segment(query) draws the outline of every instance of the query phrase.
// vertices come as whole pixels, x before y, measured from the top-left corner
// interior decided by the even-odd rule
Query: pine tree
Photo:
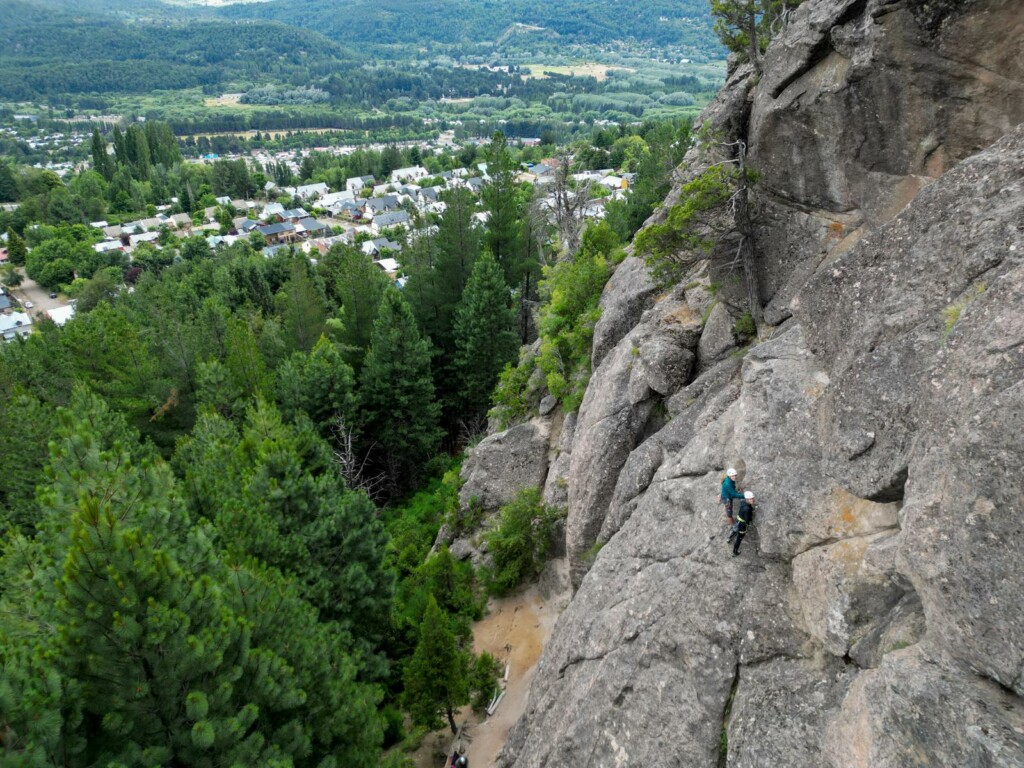
[[[429,343],[422,339],[409,306],[396,289],[389,289],[384,295],[374,327],[370,349],[365,358],[360,381],[360,394],[364,417],[363,434],[380,445],[391,483],[395,490],[410,487],[416,481],[423,465],[437,450],[441,436],[438,424],[440,411],[431,377]]]
[[[462,406],[467,417],[478,417],[485,414],[491,401],[491,394],[504,366],[516,358],[519,346],[515,330],[516,317],[510,306],[510,293],[497,263],[489,253],[484,253],[476,264],[456,313],[454,333],[456,351],[454,367]]]
[[[25,265],[27,257],[27,249],[24,240],[13,230],[9,229],[7,245],[8,251],[8,261],[12,264],[20,266]]]
[[[0,162],[0,202],[13,202],[17,200],[19,195],[19,185],[11,166],[5,162]]]
[[[126,446],[135,440],[97,398],[79,399],[74,410],[61,412],[49,472],[50,484],[40,495],[45,519],[35,540],[21,539],[5,551],[0,567],[9,577],[0,601],[0,659],[5,671],[0,687],[6,754],[27,765],[57,764],[79,768],[92,765],[339,765],[372,766],[382,733],[373,711],[379,695],[356,681],[352,660],[339,653],[334,627],[317,622],[316,612],[279,573],[251,560],[226,563],[213,546],[208,525],[191,525],[172,474],[158,458],[134,458]]]
[[[354,638],[364,656],[369,656],[385,632],[393,582],[382,565],[386,538],[373,506],[365,495],[344,489],[329,448],[304,417],[293,425],[285,424],[274,406],[260,399],[249,411],[241,434],[217,415],[203,414],[191,437],[180,444],[175,460],[186,479],[193,511],[213,518],[218,538],[237,559],[252,555],[269,565],[296,576],[303,596],[318,608],[323,618],[337,622]]]
[[[516,286],[521,282],[526,266],[524,262],[524,241],[526,234],[524,228],[523,203],[519,196],[519,191],[515,181],[515,166],[504,136],[496,132],[488,149],[488,171],[491,179],[483,188],[481,195],[484,206],[489,214],[484,242],[485,247],[491,252],[501,267],[507,283],[511,286]]]
[[[106,142],[101,136],[98,128],[94,128],[91,143],[91,153],[94,170],[98,173],[108,182],[112,179],[114,171],[114,164],[108,152],[108,147]]]
[[[290,278],[278,294],[276,300],[283,321],[286,339],[291,349],[310,352],[324,330],[326,318],[325,298],[319,286],[315,284],[311,276],[309,263],[304,255],[295,257],[292,262]]]
[[[291,419],[299,411],[305,412],[324,435],[328,435],[339,417],[348,425],[354,426],[357,400],[355,394],[354,373],[344,358],[340,347],[322,335],[309,356],[297,351],[276,370],[276,394],[282,413]]]
[[[405,705],[415,723],[436,729],[440,724],[440,716],[445,715],[453,734],[457,732],[454,716],[455,709],[469,702],[468,668],[468,656],[459,650],[447,616],[439,607],[436,600],[430,595],[421,625],[419,641],[412,657],[407,664],[404,677],[405,687]]]
[[[357,373],[361,368],[366,351],[369,347],[381,300],[389,283],[388,278],[368,257],[357,249],[345,246],[334,246],[318,265],[327,282],[333,297],[342,308],[344,317],[341,340],[347,348],[346,357]]]

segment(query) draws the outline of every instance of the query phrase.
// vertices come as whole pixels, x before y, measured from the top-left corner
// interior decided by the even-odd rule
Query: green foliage
[[[13,264],[6,264],[0,272],[0,283],[9,288],[15,288],[21,285],[23,278],[21,274]]]
[[[546,300],[540,311],[539,329],[541,338],[541,350],[536,364],[544,372],[549,392],[561,401],[566,412],[579,408],[589,377],[593,329],[600,315],[599,298],[611,272],[609,261],[619,247],[617,235],[607,223],[602,222],[587,227],[583,234],[581,247],[574,259],[563,261],[546,270],[541,290]]]
[[[408,305],[397,290],[389,289],[384,295],[374,327],[370,349],[366,356],[360,378],[363,427],[379,444],[382,464],[394,489],[406,489],[412,487],[418,479],[423,464],[437,449],[441,436],[439,421],[440,410],[435,398],[430,368],[430,343],[422,338]]]
[[[411,574],[424,562],[444,519],[459,507],[458,493],[461,484],[459,463],[455,463],[442,477],[435,477],[425,487],[400,504],[384,510],[384,520],[389,534],[388,557],[389,566],[402,578]]]
[[[450,629],[448,617],[441,609],[434,597],[430,595],[422,620],[419,640],[414,653],[405,668],[405,705],[415,723],[433,729],[442,725],[441,717],[446,716],[452,733],[456,732],[454,710],[469,702],[468,656],[458,648],[454,634]]]
[[[20,236],[9,228],[7,232],[8,236],[7,244],[8,254],[8,262],[14,265],[21,266],[26,263],[27,253],[26,245]],[[5,168],[8,166],[1,166]]]
[[[497,263],[489,253],[485,253],[476,262],[462,298],[456,309],[454,328],[454,338],[456,350],[454,372],[459,383],[459,398],[463,418],[470,419],[485,414],[501,370],[515,357],[519,347],[518,338],[515,332],[515,316],[510,304],[510,293]]]
[[[694,262],[706,257],[716,243],[718,232],[714,222],[715,217],[723,215],[725,203],[735,192],[739,172],[731,165],[715,165],[682,187],[679,203],[672,207],[663,223],[649,226],[638,234],[635,241],[635,253],[646,255],[648,264],[658,279],[664,284],[676,283]]]
[[[365,352],[369,347],[381,300],[389,283],[388,279],[379,268],[372,263],[371,259],[357,249],[344,246],[333,246],[318,266],[318,271],[322,274],[330,296],[341,308],[344,316],[342,333],[339,340],[348,347],[348,359],[356,371],[360,370]]]
[[[0,485],[0,532],[12,527],[29,534],[34,531],[38,516],[35,494],[36,486],[48,457],[47,443],[56,425],[53,413],[31,394],[19,393],[9,396],[4,408],[0,409],[0,433],[9,437],[0,441],[0,464],[3,468],[3,481]]]
[[[540,488],[525,489],[510,503],[501,509],[498,525],[487,533],[485,537],[493,563],[493,569],[487,576],[488,590],[496,594],[506,594],[528,580],[537,576],[543,568],[550,546],[553,526],[565,514],[554,508],[542,505]]]
[[[676,122],[657,122],[642,135],[648,151],[640,154],[636,170],[637,176],[628,196],[622,201],[610,201],[606,207],[607,213],[606,220],[614,228],[622,242],[628,242],[660,203],[664,200],[671,186],[672,172],[681,162],[690,144],[690,121]],[[629,161],[623,153],[623,162]],[[609,159],[614,164],[615,157]]]
[[[292,418],[300,411],[305,413],[325,436],[329,435],[340,418],[348,426],[355,425],[357,418],[357,398],[353,371],[344,358],[341,346],[331,341],[325,336],[321,336],[309,354],[295,352],[280,365],[276,372],[275,392],[282,414],[287,418]]]
[[[518,286],[531,269],[524,246],[529,242],[525,228],[524,201],[515,179],[517,169],[504,134],[495,133],[487,152],[488,171],[490,178],[481,193],[481,199],[488,216],[484,240],[485,248],[490,252],[501,267],[507,284],[511,286]]]
[[[317,607],[322,617],[335,622],[368,652],[383,636],[393,583],[383,564],[386,535],[366,494],[345,490],[328,447],[304,418],[291,425],[285,424],[274,406],[259,399],[240,432],[229,422],[213,414],[202,415],[191,436],[180,444],[175,460],[186,481],[190,509],[213,520],[216,539],[237,561],[253,555],[268,565],[295,576],[304,598]]]
[[[743,337],[747,337],[755,335],[757,331],[755,323],[750,313],[746,312],[734,322],[734,330],[737,336]]]
[[[6,584],[0,602],[0,661],[4,668],[5,747],[25,764],[97,765],[205,764],[209,761],[231,764],[315,766],[326,759],[367,766],[374,760],[382,733],[374,710],[379,694],[355,680],[354,664],[340,652],[330,628],[279,573],[248,559],[228,565],[214,545],[208,525],[191,523],[176,482],[165,463],[146,457],[134,462],[129,447],[134,439],[97,398],[81,397],[72,411],[62,411],[51,451],[48,486],[40,495],[43,520],[35,539],[18,538],[0,561]],[[112,441],[103,423],[124,437]]]
[[[753,60],[760,69],[760,58],[766,49],[772,36],[784,27],[787,14],[803,0],[711,0],[711,13],[715,20],[714,29],[722,43],[731,51],[740,55],[740,61]]]
[[[499,688],[499,684],[503,671],[502,664],[489,653],[485,651],[475,659],[469,673],[469,686],[472,693],[471,705],[478,714],[484,712],[487,706]]]
[[[525,418],[529,412],[528,390],[531,377],[536,368],[536,357],[525,348],[521,353],[520,359],[517,365],[508,364],[499,376],[498,383],[492,395],[493,406],[490,415],[496,418],[502,429]]]

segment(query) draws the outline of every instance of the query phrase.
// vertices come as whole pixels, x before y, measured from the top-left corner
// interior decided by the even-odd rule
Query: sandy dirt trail
[[[504,696],[494,714],[482,720],[468,706],[461,711],[457,721],[464,724],[458,744],[464,747],[471,768],[489,768],[493,766],[510,729],[524,710],[530,685],[536,673],[539,660],[559,615],[568,603],[569,597],[567,564],[564,559],[549,563],[550,572],[540,582],[515,595],[490,601],[488,615],[473,625],[474,652],[478,654],[486,651],[501,661],[511,663]],[[413,757],[418,768],[441,768],[445,763],[435,755],[451,748],[453,742],[450,732],[446,730],[427,736],[423,746]]]

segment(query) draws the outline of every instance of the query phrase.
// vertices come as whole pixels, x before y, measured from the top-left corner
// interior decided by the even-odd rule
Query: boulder
[[[548,464],[548,424],[540,420],[532,420],[487,437],[474,447],[462,467],[461,475],[464,482],[459,494],[460,502],[465,509],[476,503],[486,511],[494,511],[511,501],[522,489],[541,487],[546,479]]]
[[[736,346],[733,328],[734,322],[723,302],[717,302],[712,308],[704,325],[697,351],[700,370],[705,370],[710,367]]]

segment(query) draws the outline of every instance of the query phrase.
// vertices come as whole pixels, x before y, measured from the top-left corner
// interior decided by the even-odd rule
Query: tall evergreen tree
[[[113,176],[114,170],[114,163],[108,152],[108,145],[101,135],[98,128],[94,128],[91,141],[91,153],[93,169],[109,182]]]
[[[374,764],[381,733],[373,710],[379,695],[356,681],[352,661],[339,653],[331,625],[318,623],[315,611],[279,573],[249,559],[228,564],[213,546],[208,525],[191,525],[171,471],[158,458],[134,457],[128,447],[136,440],[97,398],[79,399],[74,410],[62,412],[52,449],[48,488],[40,494],[44,520],[35,540],[20,539],[5,551],[0,567],[10,578],[0,599],[0,661],[5,673],[0,687],[6,756],[23,765],[58,764],[75,768],[97,765],[218,765],[368,766]]]
[[[485,208],[489,214],[484,242],[501,267],[507,284],[519,293],[519,330],[521,343],[528,343],[530,332],[529,302],[536,298],[541,259],[529,232],[525,213],[526,201],[515,179],[516,167],[504,136],[496,132],[487,151],[490,180],[484,187],[481,195]]]
[[[481,250],[481,238],[472,218],[475,208],[475,198],[468,189],[460,188],[443,193],[441,198],[446,204],[445,214],[438,225],[438,232],[434,238],[420,238],[403,251],[403,264],[408,266],[409,278],[405,293],[421,327],[427,333],[435,347],[449,354],[453,352],[452,333],[456,308]]]
[[[19,195],[19,187],[18,182],[10,165],[4,162],[0,162],[0,202],[13,202],[17,200]]]
[[[8,251],[8,261],[12,264],[21,266],[25,265],[27,257],[27,249],[24,240],[13,230],[9,229],[7,233],[8,235],[7,245]]]
[[[379,444],[391,483],[395,491],[411,487],[419,477],[422,466],[436,451],[440,443],[439,409],[431,376],[429,342],[422,339],[409,306],[396,289],[389,289],[384,295],[374,327],[370,349],[366,356],[361,374],[360,391],[364,419],[363,432],[366,438]]]
[[[323,274],[331,295],[342,308],[344,318],[341,340],[348,348],[346,357],[357,373],[362,366],[363,358],[369,346],[382,297],[389,284],[388,278],[366,255],[357,249],[345,246],[334,246],[318,265],[318,270]]]
[[[321,617],[335,622],[354,639],[363,658],[369,658],[385,632],[393,581],[382,565],[386,538],[373,506],[365,495],[345,489],[328,447],[304,417],[293,425],[285,424],[273,405],[261,399],[250,409],[241,433],[225,420],[211,414],[202,415],[191,437],[180,444],[175,460],[186,478],[192,510],[213,519],[218,540],[238,560],[250,555],[297,578],[302,595],[319,609]]]
[[[489,181],[483,188],[481,196],[488,218],[484,244],[501,266],[507,282],[510,286],[519,285],[524,267],[523,256],[525,232],[524,227],[523,205],[515,179],[515,165],[504,135],[495,132],[487,153]]]
[[[430,595],[420,630],[420,637],[416,649],[405,670],[405,705],[415,723],[435,728],[441,724],[440,716],[445,715],[453,734],[457,732],[454,716],[455,709],[469,702],[469,656],[460,650],[446,614],[440,609],[435,598]]]
[[[355,393],[354,375],[352,369],[344,359],[341,347],[322,335],[311,352],[307,355],[297,351],[279,366],[276,372],[276,396],[282,414],[291,419],[299,412],[304,412],[324,435],[329,435],[337,419],[341,418],[349,427],[355,425],[357,399]]]
[[[516,317],[510,305],[511,296],[499,266],[490,254],[485,252],[477,262],[456,313],[454,333],[456,351],[454,368],[462,406],[467,418],[485,416],[491,400],[491,394],[505,365],[515,360],[520,342],[515,331]]]
[[[303,255],[292,259],[290,277],[277,297],[278,308],[283,320],[286,340],[290,349],[310,352],[324,330],[326,319],[326,309],[325,298],[319,286],[313,280],[308,259]]]

